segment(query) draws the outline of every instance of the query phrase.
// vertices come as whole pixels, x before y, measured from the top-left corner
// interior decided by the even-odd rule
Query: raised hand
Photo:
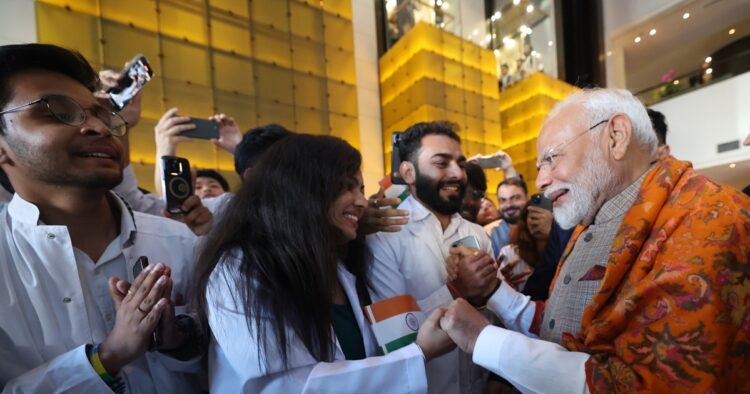
[[[459,298],[453,301],[445,311],[440,321],[440,326],[460,349],[468,354],[472,354],[477,338],[483,329],[490,324],[488,320],[464,299]]]

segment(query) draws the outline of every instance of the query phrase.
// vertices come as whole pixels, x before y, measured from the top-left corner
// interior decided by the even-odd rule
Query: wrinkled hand
[[[141,116],[141,106],[143,90],[138,92],[124,108],[117,113],[127,122],[129,129],[137,125]],[[111,88],[117,86],[118,80],[122,77],[122,73],[112,70],[103,70],[99,72],[99,76],[102,90],[95,93],[95,96],[106,101],[108,109],[112,107],[109,101],[109,97],[106,91]]]
[[[185,131],[196,128],[195,124],[190,122],[190,117],[177,115],[178,108],[171,108],[165,112],[155,127],[155,137],[157,158],[168,155],[175,156],[177,144],[184,142],[191,141],[190,137],[179,136]]]
[[[532,271],[524,271],[513,275],[514,268],[522,261],[519,257],[504,266],[503,267],[502,263],[506,256],[501,255],[498,260],[498,264],[502,267],[498,271],[497,277],[502,280],[503,280],[516,290],[518,290],[519,286],[532,274]]]
[[[213,215],[202,203],[200,198],[193,194],[184,201],[180,208],[185,213],[179,214],[173,214],[165,210],[162,211],[163,216],[185,223],[193,232],[195,234],[199,236],[207,234],[210,230],[213,223]]]
[[[397,198],[385,198],[382,190],[368,199],[368,205],[363,216],[360,220],[360,231],[364,234],[371,234],[377,232],[399,232],[402,226],[408,223],[408,211],[383,207],[397,206],[402,202]]]
[[[451,248],[447,264],[449,266],[448,271],[450,276],[452,270],[454,278],[451,283],[460,293],[464,297],[476,305],[483,305],[485,300],[490,296],[498,284],[497,271],[497,267],[493,258],[482,251],[479,251],[463,246]]]
[[[480,333],[486,326],[490,325],[489,321],[464,299],[459,298],[453,301],[447,309],[440,320],[440,326],[460,349],[469,355],[473,353],[476,341]]]
[[[441,329],[439,322],[445,311],[445,308],[437,308],[430,314],[425,322],[420,326],[417,336],[416,343],[422,350],[426,360],[427,361],[451,351],[456,346],[446,332]]]
[[[114,277],[109,279],[109,290],[117,310],[114,327],[100,347],[100,357],[103,365],[110,375],[115,375],[125,366],[145,353],[152,338],[153,332],[162,317],[168,310],[169,298],[170,294],[166,293],[172,286],[171,278],[167,274],[167,266],[160,263],[153,266],[146,267],[135,279],[132,285],[128,285],[118,278]],[[126,289],[123,296],[122,289]]]
[[[234,118],[226,115],[224,113],[215,115],[209,118],[219,124],[219,139],[210,139],[216,146],[232,154],[234,154],[236,147],[242,140],[242,133]]]
[[[528,215],[527,218],[527,223],[530,232],[535,239],[540,240],[548,240],[552,227],[553,215],[552,211],[536,206],[527,206]]]

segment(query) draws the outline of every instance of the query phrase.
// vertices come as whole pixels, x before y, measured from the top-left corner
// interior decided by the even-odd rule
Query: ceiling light
[[[731,28],[728,33],[730,35],[731,35],[735,34],[736,30],[733,28]]]
[[[690,17],[690,13],[688,12],[687,12],[683,14],[682,18],[685,20],[689,18]]]
[[[713,57],[709,56],[705,58],[704,62],[706,63],[710,63],[712,62],[712,58]]]
[[[736,163],[731,163],[730,165],[729,163],[729,168],[733,168],[732,169],[736,167]]]
[[[534,6],[531,4],[529,4],[526,8],[527,13],[532,13],[534,10]]]
[[[496,49],[492,52],[494,52],[495,56],[498,56],[499,58],[500,54],[500,50],[498,49]]]
[[[652,28],[649,33],[649,35],[654,36],[656,33],[656,29],[654,28]]]
[[[674,80],[673,83],[675,85],[679,85],[680,81],[678,80]]]
[[[549,46],[547,47],[552,47],[554,43],[552,43],[554,42],[550,40],[551,41],[548,41],[547,45]]]
[[[709,74],[709,75],[713,73],[713,69],[711,68],[707,68],[705,72],[705,74]]]
[[[478,36],[478,32],[479,33],[477,29],[475,29],[472,34],[476,36],[477,34]]]
[[[436,4],[438,7],[442,6],[443,1],[441,0],[436,0]]]
[[[513,5],[517,5],[520,4],[520,0],[513,0]]]
[[[636,42],[636,44],[641,42],[641,38],[642,37],[639,36],[635,37],[634,42],[635,44]]]
[[[496,11],[491,17],[490,19],[493,21],[495,21],[501,19],[502,15],[503,14],[499,11]]]
[[[611,55],[612,57],[613,52],[611,51],[607,51],[606,56],[610,57]]]
[[[514,48],[516,45],[516,41],[511,38],[510,36],[505,36],[502,41],[505,46],[510,49]]]
[[[445,2],[443,2],[443,4],[439,7],[444,10],[448,10],[449,8],[449,3]]]

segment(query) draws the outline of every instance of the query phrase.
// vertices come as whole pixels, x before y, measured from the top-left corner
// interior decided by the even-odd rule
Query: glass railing
[[[682,75],[670,75],[669,72],[662,77],[662,83],[648,88],[635,94],[646,106],[650,106],[662,101],[693,91],[717,82],[725,80],[737,75],[750,71],[750,50],[745,50],[726,58],[705,63],[701,68]]]
[[[418,23],[421,22],[436,26],[444,30],[460,35],[460,20],[456,17],[459,13],[459,0],[385,0],[386,27],[385,31],[386,41],[386,49],[392,46]]]

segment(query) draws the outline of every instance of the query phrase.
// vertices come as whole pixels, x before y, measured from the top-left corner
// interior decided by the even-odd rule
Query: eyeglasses
[[[551,169],[555,166],[557,159],[560,155],[559,153],[562,149],[570,144],[581,136],[601,125],[609,122],[609,118],[597,123],[586,130],[567,140],[553,147],[545,149],[543,153],[537,163],[537,170],[539,171],[545,167]]]
[[[55,118],[66,125],[75,126],[80,126],[87,120],[87,110],[95,117],[104,123],[112,135],[120,137],[125,135],[127,131],[127,122],[117,113],[96,105],[86,110],[77,102],[71,98],[59,95],[46,96],[25,104],[0,112],[0,115],[18,111],[40,103],[44,103],[46,107]]]

